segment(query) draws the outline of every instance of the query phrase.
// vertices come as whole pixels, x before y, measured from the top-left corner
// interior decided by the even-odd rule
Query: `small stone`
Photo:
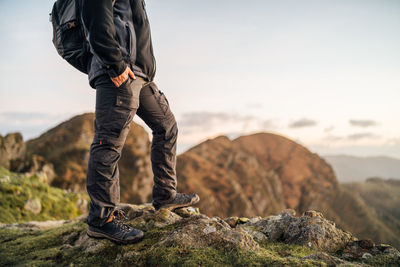
[[[245,217],[242,217],[238,219],[238,223],[240,224],[244,224],[245,223],[248,221],[249,221],[249,219]]]
[[[372,240],[368,239],[364,240],[362,240],[358,241],[358,245],[362,248],[366,249],[370,249],[373,248],[374,244]]]
[[[212,217],[211,220],[215,222],[218,222],[222,219],[216,216]]]
[[[252,236],[255,241],[259,243],[263,243],[268,241],[268,239],[262,232],[258,231],[255,230],[245,226],[246,225],[242,226],[239,228],[243,230],[247,233],[251,236]]]
[[[250,218],[247,222],[248,223],[254,224],[260,221],[261,220],[263,219],[260,217],[252,217],[254,218]]]
[[[199,213],[199,208],[188,207],[187,209],[188,211],[189,212],[193,214],[199,214],[200,212]]]
[[[162,209],[158,210],[157,214],[156,212],[157,217],[164,219],[166,219],[170,216],[171,212],[171,211],[167,209],[161,208]]]
[[[4,176],[0,178],[0,183],[9,183],[11,180],[9,176]]]
[[[37,198],[33,198],[35,199],[28,199],[25,204],[24,207],[24,209],[31,212],[36,215],[40,213],[41,209],[41,203],[39,199]]]
[[[185,208],[180,208],[175,210],[174,212],[180,216],[186,218],[196,215],[200,214],[199,210],[198,208],[188,207],[183,207]]]
[[[231,228],[235,228],[238,223],[239,218],[237,217],[231,217],[227,218],[224,220]]]
[[[310,217],[317,217],[324,218],[322,214],[322,213],[312,210],[310,210],[305,212],[304,211],[303,216]]]
[[[373,256],[369,253],[363,253],[362,258],[367,260],[368,259],[372,258]]]
[[[207,234],[213,233],[216,232],[216,228],[213,226],[207,225],[209,226],[206,226],[203,230],[204,233]]]
[[[296,215],[296,211],[292,209],[285,209],[283,210],[278,214],[282,216],[288,215],[290,216],[294,216]]]

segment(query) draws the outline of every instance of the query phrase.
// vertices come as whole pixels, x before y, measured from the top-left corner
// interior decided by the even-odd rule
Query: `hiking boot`
[[[121,244],[129,244],[138,242],[142,240],[144,235],[142,231],[134,228],[121,222],[112,215],[111,215],[109,220],[102,226],[98,227],[90,225],[87,231],[87,236],[94,238],[106,238],[116,243]]]
[[[153,202],[153,205],[156,211],[162,208],[167,209],[172,211],[173,210],[179,208],[190,206],[196,204],[200,199],[198,195],[196,194],[191,194],[177,193],[175,198],[172,201],[165,203],[160,204],[156,202]]]

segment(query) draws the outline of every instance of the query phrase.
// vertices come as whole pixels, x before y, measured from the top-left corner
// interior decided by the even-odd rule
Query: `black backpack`
[[[84,30],[81,17],[81,0],[57,0],[54,4],[52,11],[50,14],[50,18],[53,28],[53,43],[59,55],[77,69],[84,73],[88,74],[88,66],[91,60],[92,55],[90,51],[89,45],[85,36]]]

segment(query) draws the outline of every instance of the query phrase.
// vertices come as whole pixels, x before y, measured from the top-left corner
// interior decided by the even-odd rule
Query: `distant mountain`
[[[371,157],[360,157],[345,155],[327,155],[323,156],[327,161],[333,168],[339,181],[340,182],[344,182],[363,181],[370,177],[379,177],[400,179],[400,159],[397,159],[383,156]]]
[[[218,215],[228,216],[234,214],[245,216],[266,215],[277,212],[284,208],[291,208],[300,212],[317,207],[333,198],[338,186],[333,170],[324,160],[304,147],[285,137],[268,133],[260,133],[252,135],[240,137],[232,141],[223,136],[208,140],[196,146],[179,156],[177,163],[178,181],[178,187],[186,191],[191,191],[199,193],[201,198],[200,208],[209,215]]]
[[[374,240],[383,240],[387,243],[391,243],[400,248],[400,180],[396,179],[392,179],[370,178],[363,182],[357,182],[342,184],[344,189],[354,195],[365,208],[364,209],[371,221],[376,222],[368,228],[366,223],[360,223],[357,232],[359,236],[367,236]],[[349,213],[345,212],[342,214],[345,215]]]
[[[265,216],[276,213],[283,208],[292,208],[300,215],[307,210],[312,209],[320,211],[346,230],[355,233],[362,238],[372,238],[377,242],[387,242],[400,247],[400,240],[398,236],[400,217],[390,215],[390,209],[378,209],[378,200],[372,196],[367,201],[357,187],[352,188],[339,184],[332,168],[325,160],[301,145],[285,137],[269,133],[258,133],[231,140],[224,136],[208,140],[196,146],[179,156],[177,164],[178,180],[178,188],[182,191],[199,193],[201,200],[199,206],[201,211],[208,215],[229,216],[236,215],[250,217],[258,215]],[[388,216],[392,217],[392,222],[387,221]],[[379,194],[386,194],[380,190]],[[388,202],[391,207],[393,202]],[[375,201],[376,205],[370,204]],[[386,186],[383,190],[390,188]]]

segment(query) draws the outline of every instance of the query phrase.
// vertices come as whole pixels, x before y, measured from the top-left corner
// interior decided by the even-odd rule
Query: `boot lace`
[[[130,232],[132,229],[133,228],[128,225],[120,221],[119,219],[115,218],[113,221],[114,224],[122,231],[126,232]]]
[[[116,209],[113,213],[114,216],[121,221],[125,222],[129,220],[129,219],[125,212],[121,209]]]
[[[123,210],[115,210],[113,214],[114,215],[114,219],[113,221],[116,226],[122,231],[127,232],[131,231],[133,228],[128,225],[122,222],[124,222],[128,220],[128,218]]]

